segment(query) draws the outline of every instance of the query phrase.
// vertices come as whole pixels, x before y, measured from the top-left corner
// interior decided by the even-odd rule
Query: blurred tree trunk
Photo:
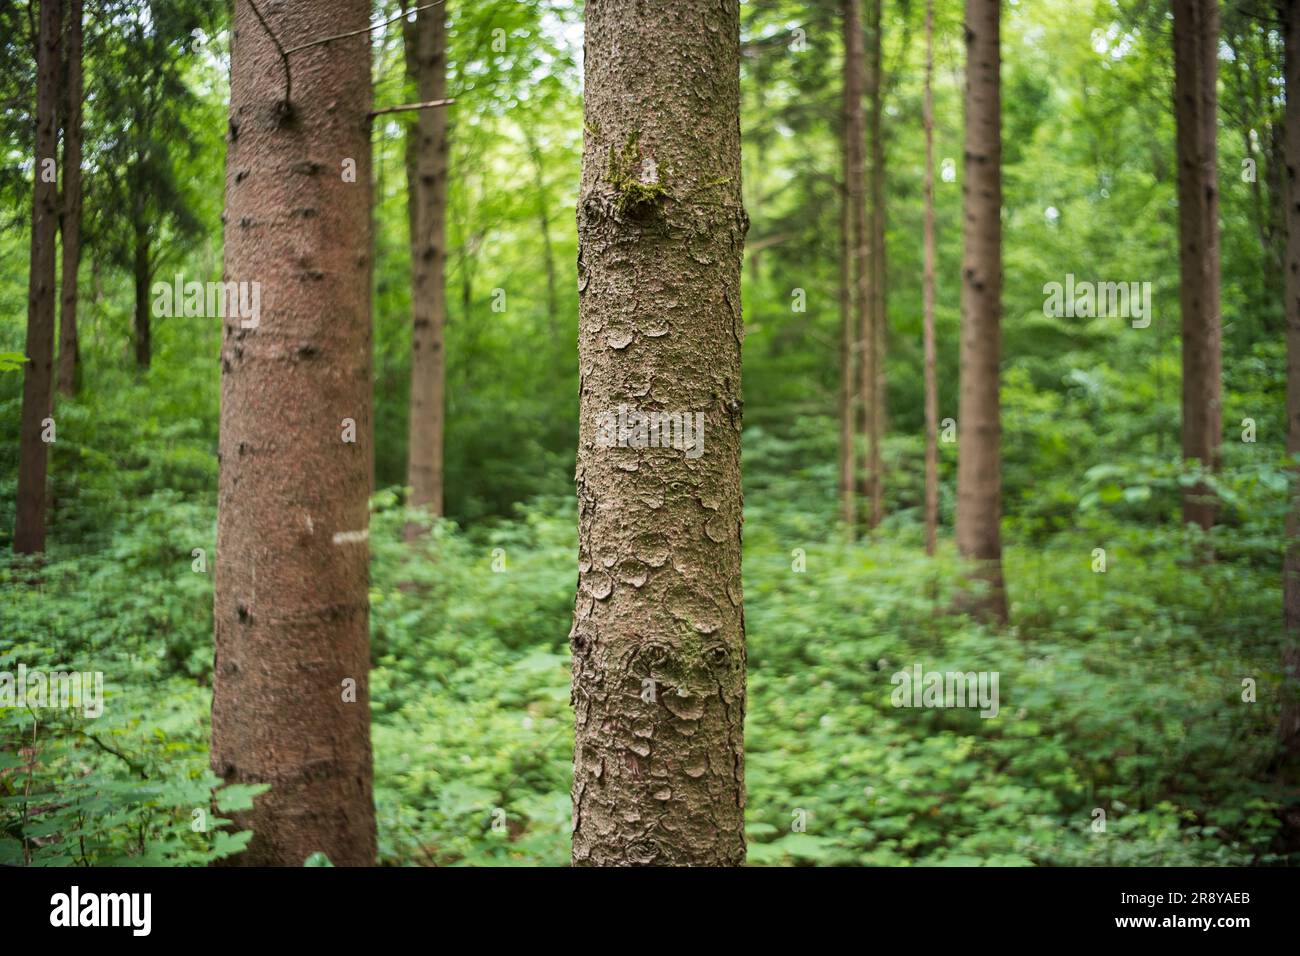
[[[867,124],[864,101],[867,90],[868,77],[862,19],[861,0],[842,0],[845,53],[845,83],[848,90],[845,137],[847,142],[847,182],[850,229],[851,266],[858,360],[855,386],[856,400],[856,451],[857,455],[856,496],[862,500],[864,524],[871,525],[874,478],[873,461],[875,446],[872,433],[875,419],[873,404],[877,371],[874,327],[872,321],[873,286],[872,237],[867,214],[867,157],[866,142]]]
[[[1177,132],[1181,324],[1182,328],[1182,448],[1184,460],[1195,460],[1211,472],[1218,470],[1221,438],[1221,346],[1219,205],[1216,163],[1217,64],[1219,15],[1216,0],[1173,0],[1174,91]],[[1211,489],[1202,482],[1183,490],[1183,519],[1207,530],[1214,525],[1216,506]]]
[[[427,508],[432,515],[442,515],[444,507],[445,354],[444,335],[446,316],[445,287],[447,186],[449,162],[447,112],[443,109],[417,110],[414,163],[408,164],[408,192],[414,190],[415,200],[407,205],[412,217],[411,228],[412,310],[413,316],[408,455],[408,483],[411,488],[410,505]],[[404,33],[408,73],[414,74],[420,103],[446,97],[446,14],[443,6],[417,10],[414,30]],[[408,538],[419,533],[419,527],[407,527]]]
[[[78,382],[78,334],[77,330],[78,278],[81,250],[82,180],[82,40],[83,0],[68,0],[65,48],[66,86],[64,93],[63,198],[60,222],[62,237],[61,299],[57,369],[58,388],[65,395],[75,395]]]
[[[554,340],[559,336],[556,270],[550,231],[550,211],[546,192],[544,159],[540,146],[529,125],[521,124],[532,166],[537,200],[538,226],[542,242],[547,288],[547,306],[548,328]]]
[[[863,137],[862,107],[863,85],[861,66],[862,49],[858,0],[841,0],[844,53],[840,136],[842,160],[841,250],[839,300],[841,323],[840,463],[841,517],[851,538],[856,535],[857,495],[856,467],[860,427],[860,365],[865,359],[857,332],[860,298],[858,281],[861,240],[860,212],[863,199]]]
[[[956,541],[961,554],[975,565],[975,580],[983,585],[980,594],[964,593],[957,603],[978,616],[1000,624],[1008,619],[1002,573],[1000,534],[1001,492],[999,371],[1002,274],[1001,200],[1000,0],[967,0],[966,9],[965,169],[963,187],[963,257],[961,305],[959,448],[957,491]]]
[[[150,367],[152,354],[150,314],[150,291],[152,272],[148,224],[145,220],[141,201],[135,204],[133,236],[134,346],[135,362],[138,369],[146,370]],[[178,315],[184,313],[181,304],[177,302],[175,309]]]
[[[938,406],[937,401],[935,308],[936,290],[936,247],[934,202],[933,97],[933,0],[926,0],[925,17],[926,53],[923,104],[923,126],[925,142],[925,167],[923,180],[923,312],[924,393],[926,437],[925,454],[925,537],[927,554],[934,555],[936,548],[938,512],[937,443]]]
[[[874,363],[872,388],[871,455],[871,528],[878,526],[884,515],[884,476],[881,444],[886,430],[886,374],[885,363],[887,347],[886,280],[886,257],[885,156],[882,126],[884,80],[882,37],[882,0],[870,0],[868,18],[869,52],[868,50],[871,159],[870,163],[872,300],[870,304]]]
[[[747,226],[740,181],[738,0],[592,0],[586,7],[583,176],[578,211],[580,430],[576,480],[579,503],[579,580],[571,638],[576,731],[573,790],[573,863],[580,865],[740,865],[745,859],[743,745],[746,658],[741,583],[741,263]],[[621,447],[609,416],[621,406],[701,418],[703,445]]]
[[[1278,0],[1277,7],[1282,19],[1285,47],[1286,102],[1283,135],[1284,139],[1283,212],[1285,231],[1285,314],[1287,330],[1287,455],[1300,455],[1300,0]],[[1283,657],[1284,683],[1280,730],[1285,784],[1293,789],[1300,784],[1300,469],[1293,467],[1292,496],[1287,518],[1283,592],[1285,641]],[[1286,837],[1293,847],[1300,846],[1300,804],[1290,803],[1284,813]]]
[[[265,28],[248,2],[240,0],[234,10],[226,187],[225,281],[261,283],[262,315],[253,329],[236,315],[225,318],[222,351],[219,503],[215,573],[215,649],[211,766],[226,782],[272,784],[251,810],[232,815],[255,834],[235,865],[300,865],[317,850],[337,865],[373,865],[376,853],[368,684],[368,489],[373,432],[370,389],[371,335],[369,276],[371,208],[369,3],[364,0],[295,0],[264,8]],[[286,104],[286,74],[268,29],[288,48],[319,38],[323,27],[354,35],[298,50],[292,57],[292,95]]]
[[[56,239],[59,218],[57,171],[61,12],[60,0],[44,0],[40,3],[37,60],[37,89],[34,180],[27,325],[20,433],[20,453],[13,548],[16,553],[43,553],[46,534],[46,486],[49,448],[42,436],[52,409],[55,311]]]

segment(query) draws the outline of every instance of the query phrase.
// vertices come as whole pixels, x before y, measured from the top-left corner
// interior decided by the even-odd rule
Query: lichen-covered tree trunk
[[[923,337],[925,428],[925,537],[927,554],[934,555],[936,548],[938,503],[937,452],[937,432],[938,410],[937,396],[935,307],[936,289],[936,245],[934,204],[933,97],[933,0],[926,0],[925,17],[925,72],[923,102],[923,125],[925,145],[925,167],[923,177]]]
[[[1173,0],[1174,91],[1177,134],[1181,324],[1182,336],[1182,453],[1185,460],[1194,460],[1210,471],[1218,470],[1222,426],[1219,202],[1216,163],[1217,66],[1219,18],[1217,0]],[[1207,529],[1213,526],[1216,508],[1211,489],[1201,482],[1183,489],[1183,519]]]
[[[955,537],[960,553],[974,565],[974,578],[983,585],[980,595],[971,590],[964,594],[958,603],[978,616],[1001,623],[1008,617],[1002,575],[1000,533],[1001,489],[999,369],[1002,276],[1001,225],[1000,0],[966,0],[965,165],[963,187],[963,257],[961,301],[959,443]]]
[[[869,79],[868,84],[870,149],[871,235],[872,300],[870,306],[873,335],[874,375],[872,381],[871,462],[871,527],[876,527],[884,518],[884,473],[881,448],[887,424],[886,403],[886,373],[885,364],[887,343],[885,152],[882,126],[884,85],[881,0],[870,0],[868,19],[869,53]]]
[[[62,237],[62,262],[57,373],[57,384],[61,394],[72,395],[76,392],[78,375],[78,335],[77,331],[78,279],[81,251],[82,183],[82,66],[83,0],[68,0],[65,49],[66,87],[64,94],[63,198],[60,225]]]
[[[272,789],[235,820],[255,833],[239,864],[300,866],[311,853],[322,850],[335,865],[373,865],[376,853],[368,686],[368,491],[372,440],[369,278],[371,177],[370,146],[369,4],[363,0],[301,0],[262,6],[268,25],[285,47],[299,46],[332,31],[358,33],[292,54],[292,93],[287,107],[282,58],[248,2],[239,0],[234,11],[225,216],[225,281],[260,284],[260,316],[254,329],[236,313],[223,321],[218,529],[217,533],[212,768],[229,783],[271,783]]]
[[[580,865],[739,865],[745,860],[743,748],[746,657],[741,582],[741,262],[747,225],[740,184],[738,0],[589,0],[586,11],[583,175],[578,212],[580,319],[580,430],[576,480],[579,502],[579,576],[571,638],[576,732],[573,791],[573,863]],[[667,435],[619,425],[641,412],[679,416],[692,426]]]
[[[846,182],[848,195],[853,309],[855,318],[857,361],[855,386],[856,402],[855,430],[857,459],[855,489],[862,503],[863,523],[870,527],[872,518],[874,441],[873,435],[876,364],[875,334],[872,319],[873,288],[872,235],[867,213],[867,122],[864,102],[868,80],[861,0],[842,0],[842,11],[845,53],[844,82],[847,90],[845,132],[847,156]]]
[[[446,109],[419,109],[416,124],[415,178],[407,184],[416,196],[408,206],[413,218],[411,231],[412,309],[413,316],[408,455],[408,483],[411,488],[410,505],[427,508],[434,516],[443,514],[443,460],[445,416],[445,241],[449,158]],[[414,51],[408,47],[405,54],[412,63],[420,102],[446,97],[446,13],[443,5],[417,10],[414,28]]]
[[[43,439],[44,423],[51,411],[54,349],[56,242],[58,219],[58,190],[56,174],[57,125],[60,61],[61,4],[56,0],[43,0],[40,4],[37,57],[37,88],[35,152],[27,327],[20,432],[20,453],[13,547],[16,553],[43,553],[46,535],[46,485],[49,447]]]
[[[1300,453],[1300,0],[1279,0],[1277,6],[1284,30],[1286,101],[1284,127],[1283,215],[1286,232],[1285,259],[1285,313],[1287,328],[1287,451],[1292,457]],[[1283,656],[1284,688],[1280,727],[1284,764],[1284,782],[1291,787],[1300,786],[1300,475],[1293,471],[1291,503],[1287,517],[1283,596],[1285,643]],[[1285,818],[1291,845],[1300,845],[1300,807],[1292,805]]]

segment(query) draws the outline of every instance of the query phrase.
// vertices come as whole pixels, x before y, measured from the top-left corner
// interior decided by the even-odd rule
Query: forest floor
[[[817,469],[747,490],[744,569],[750,680],[746,735],[750,864],[1197,865],[1271,863],[1278,796],[1267,775],[1277,716],[1280,593],[1274,572],[1247,561],[1198,564],[1182,530],[1121,523],[1097,512],[1042,540],[1010,543],[1005,560],[1014,624],[1000,633],[945,612],[958,569],[950,542],[928,559],[914,515],[896,515],[868,541],[845,544],[826,513],[834,497],[816,492],[831,476]],[[574,510],[569,500],[543,500],[519,509],[515,518],[464,531],[444,522],[415,550],[403,543],[395,493],[375,497],[371,594],[373,738],[381,861],[393,865],[564,864],[568,858],[572,737],[567,642],[575,578]],[[104,715],[0,710],[0,861],[199,864],[241,845],[217,816],[196,825],[215,780],[206,766],[210,696],[212,506],[160,491],[127,506],[128,514],[90,551],[56,546],[40,574],[11,562],[3,567],[5,633],[17,636],[0,654],[0,667],[99,670],[106,674]],[[895,707],[895,672],[997,674],[998,715],[982,718],[979,707]],[[247,788],[227,788],[219,802],[226,811],[252,798]],[[1106,571],[1095,570],[1097,541],[1106,542]]]

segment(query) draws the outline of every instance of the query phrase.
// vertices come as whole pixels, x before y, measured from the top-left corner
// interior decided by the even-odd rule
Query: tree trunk
[[[871,159],[870,165],[871,199],[872,300],[870,305],[874,353],[874,374],[872,382],[871,459],[871,527],[876,527],[884,517],[884,478],[881,447],[886,427],[886,383],[885,360],[887,348],[885,206],[885,158],[882,125],[884,79],[883,66],[881,0],[870,0],[868,18],[870,79],[869,83]]]
[[[61,219],[62,247],[61,296],[57,381],[60,392],[70,396],[76,393],[78,376],[78,334],[77,330],[78,278],[81,250],[82,182],[82,40],[83,0],[68,0],[68,17],[65,46],[66,76],[67,84],[64,97],[63,198]]]
[[[846,117],[847,182],[850,229],[851,268],[858,357],[856,383],[856,449],[858,457],[856,493],[863,501],[864,522],[870,526],[873,495],[873,463],[876,445],[872,433],[875,418],[873,410],[876,374],[875,332],[872,322],[873,282],[871,238],[867,214],[866,123],[864,101],[868,79],[860,0],[842,0],[845,51]]]
[[[925,144],[925,167],[923,179],[924,218],[923,223],[923,312],[924,394],[926,435],[925,456],[925,536],[927,554],[933,555],[936,549],[938,509],[937,446],[938,401],[937,396],[935,307],[936,291],[936,247],[934,203],[933,98],[933,0],[926,0],[925,24],[926,52],[923,109],[923,125]]]
[[[445,306],[445,244],[448,168],[447,112],[443,109],[419,110],[416,125],[418,147],[414,159],[415,180],[407,185],[416,192],[414,203],[408,205],[414,218],[411,243],[412,295],[413,316],[408,456],[408,483],[411,488],[410,504],[440,516],[444,510],[443,481],[445,358],[444,348]],[[421,103],[446,97],[446,14],[443,5],[427,9],[417,9],[414,34],[415,48],[406,47],[407,63],[411,60]],[[418,526],[407,528],[408,538],[420,532]]]
[[[1300,455],[1300,0],[1279,0],[1277,7],[1282,19],[1284,36],[1286,100],[1284,123],[1284,165],[1282,202],[1285,230],[1285,314],[1287,326],[1287,455]],[[1285,644],[1283,655],[1284,688],[1280,727],[1285,784],[1294,789],[1300,782],[1300,605],[1300,470],[1293,467],[1292,496],[1287,518],[1283,589]],[[1283,816],[1290,845],[1300,845],[1300,806],[1293,803]]]
[[[843,182],[841,187],[840,210],[839,310],[841,326],[839,413],[839,471],[840,517],[850,541],[856,534],[855,478],[855,388],[857,372],[857,353],[854,329],[854,294],[852,260],[854,228],[849,184],[851,175],[850,121],[851,97],[846,58],[845,76],[842,86],[841,129],[841,154]],[[849,22],[846,18],[846,40]]]
[[[573,791],[573,862],[580,865],[739,865],[745,861],[743,747],[746,654],[741,584],[741,262],[747,225],[740,185],[738,0],[590,0],[586,8],[583,176],[578,211],[580,290],[579,580],[571,638],[576,731]],[[622,404],[635,412],[677,414],[702,424],[703,445],[679,432],[675,447],[643,447],[635,431],[622,445],[610,421]]]
[[[41,0],[39,18],[34,182],[27,325],[20,435],[20,456],[13,547],[15,552],[30,554],[45,551],[46,489],[49,447],[43,439],[44,423],[51,414],[55,311],[56,234],[58,225],[57,142],[57,120],[59,93],[61,9],[60,0]]]
[[[1216,169],[1217,54],[1219,17],[1216,0],[1173,0],[1174,89],[1177,132],[1181,322],[1182,326],[1182,447],[1184,460],[1198,462],[1211,472],[1218,470],[1221,435],[1221,352],[1219,203]],[[1206,529],[1213,527],[1216,509],[1211,490],[1201,482],[1183,492],[1183,519]]]
[[[136,367],[141,370],[146,370],[150,367],[152,354],[150,315],[151,306],[150,291],[152,272],[150,260],[150,242],[147,223],[141,219],[135,224],[133,244],[134,249],[133,268],[134,300],[134,346]]]
[[[967,0],[966,11],[965,166],[963,188],[963,257],[961,307],[959,441],[956,540],[960,553],[974,564],[974,577],[984,585],[981,594],[966,593],[958,603],[978,616],[997,623],[1006,622],[1007,610],[1002,576],[1000,533],[1001,489],[999,372],[1002,275],[1001,232],[1000,0]]]
[[[857,466],[861,417],[860,365],[865,359],[857,332],[859,291],[856,278],[860,237],[858,210],[862,197],[862,92],[860,67],[861,47],[857,0],[842,0],[842,19],[844,53],[841,118],[841,149],[843,181],[841,203],[841,250],[839,300],[841,321],[840,465],[841,516],[851,540],[856,534]]]
[[[550,228],[550,214],[545,185],[545,171],[542,151],[529,127],[525,124],[520,127],[525,138],[532,166],[537,200],[538,226],[542,240],[547,289],[547,308],[548,328],[553,338],[558,338],[560,330],[558,324],[559,314],[557,291],[556,270]]]
[[[295,0],[263,8],[268,25],[285,48],[303,44],[329,30],[357,33],[292,55],[292,98],[286,108],[283,62],[249,2],[236,3],[232,35],[230,129],[226,173],[225,281],[260,283],[262,314],[252,329],[237,315],[224,318],[215,609],[212,768],[228,782],[272,784],[250,812],[235,814],[238,826],[253,829],[254,838],[235,864],[300,866],[311,853],[321,850],[335,865],[370,865],[376,854],[368,684],[368,486],[373,433],[370,390],[371,334],[369,287],[371,176],[370,146],[369,3],[359,0]]]

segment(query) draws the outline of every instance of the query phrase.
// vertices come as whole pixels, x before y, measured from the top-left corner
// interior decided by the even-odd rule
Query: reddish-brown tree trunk
[[[224,318],[215,607],[212,768],[228,782],[272,784],[251,810],[234,817],[255,834],[236,864],[299,866],[318,850],[337,865],[373,865],[376,853],[368,684],[368,492],[372,447],[369,271],[371,208],[369,3],[364,0],[294,0],[262,7],[268,26],[263,28],[247,0],[238,0],[234,12],[226,183],[225,281],[260,284],[261,313],[255,328],[238,314]],[[267,28],[287,47],[301,46],[329,31],[354,34],[292,53],[292,94],[286,108],[285,69]]]
[[[415,124],[416,146],[407,187],[414,192],[414,201],[407,204],[412,218],[411,229],[412,311],[413,317],[408,449],[408,483],[411,489],[410,504],[441,516],[444,508],[443,477],[445,410],[445,232],[449,159],[447,112],[443,108],[419,110]],[[419,101],[425,102],[446,97],[446,14],[443,6],[418,10],[413,32],[414,50],[407,46],[408,72],[415,77]],[[420,530],[413,526],[407,532],[412,536]]]
[[[925,144],[925,168],[923,178],[923,313],[924,393],[926,440],[925,447],[925,537],[927,554],[933,555],[936,549],[938,509],[937,446],[938,403],[937,398],[935,309],[936,289],[936,247],[934,203],[933,98],[933,0],[926,0],[925,24],[926,52],[923,106],[923,125]]]
[[[1219,201],[1216,164],[1217,62],[1219,17],[1217,0],[1173,0],[1174,91],[1177,132],[1181,325],[1182,331],[1182,448],[1184,460],[1198,462],[1211,472],[1218,470],[1221,438],[1221,347]],[[1212,491],[1202,482],[1183,490],[1183,518],[1206,529],[1213,527],[1216,509]]]
[[[844,0],[842,5],[845,53],[846,116],[845,132],[847,165],[846,176],[849,209],[852,297],[856,328],[857,373],[855,382],[856,402],[856,450],[857,454],[856,495],[862,500],[864,523],[871,526],[874,477],[873,465],[876,446],[873,435],[875,382],[877,377],[875,329],[872,320],[873,287],[872,236],[867,211],[867,120],[865,106],[868,78],[862,16],[861,0]]]
[[[870,0],[868,17],[869,53],[869,120],[871,148],[870,175],[871,205],[871,241],[872,295],[870,320],[873,331],[873,358],[871,444],[871,527],[876,527],[884,517],[884,472],[881,448],[886,428],[886,376],[885,363],[887,348],[885,157],[882,122],[884,89],[881,0]]]
[[[977,615],[997,623],[1006,622],[1007,608],[1002,575],[1000,533],[1001,493],[999,371],[1002,275],[1001,228],[1000,0],[967,0],[966,9],[965,166],[963,188],[963,228],[962,309],[956,539],[960,553],[974,565],[974,577],[982,586],[981,593],[967,592],[959,603]]]
[[[580,425],[576,482],[579,502],[579,580],[571,638],[576,731],[573,788],[573,863],[580,865],[740,865],[745,859],[743,744],[746,657],[741,582],[741,264],[747,220],[742,206],[739,121],[739,0],[589,0],[586,7],[583,175],[578,210]],[[650,447],[616,425],[620,407],[689,419],[693,433]]]
[[[859,14],[856,0],[843,0],[841,5],[844,52],[841,113],[841,158],[842,162],[841,233],[839,303],[841,323],[840,390],[839,402],[840,424],[840,473],[841,519],[850,538],[856,535],[856,471],[859,424],[860,364],[864,359],[856,332],[859,296],[857,280],[858,252],[861,235],[857,210],[862,201],[861,138],[862,123],[861,48]]]
[[[20,432],[20,455],[13,548],[18,554],[44,552],[46,532],[46,485],[49,450],[43,436],[52,407],[52,386],[55,315],[56,239],[58,225],[57,126],[59,95],[61,8],[60,0],[43,0],[40,4],[37,61],[37,96],[32,223],[26,345]]]
[[[68,7],[64,58],[66,63],[66,86],[64,98],[63,198],[60,222],[62,241],[61,293],[57,371],[58,389],[65,395],[75,395],[78,378],[78,333],[77,329],[78,277],[81,253],[82,182],[82,64],[83,0],[68,0]]]
[[[1284,170],[1281,178],[1283,213],[1286,234],[1285,257],[1285,313],[1287,328],[1287,451],[1290,456],[1300,455],[1300,0],[1279,0],[1277,7],[1282,19],[1284,33],[1286,102],[1284,120]],[[1291,788],[1300,787],[1300,468],[1293,467],[1291,502],[1287,517],[1283,580],[1284,647],[1283,658],[1284,681],[1279,732],[1282,750],[1284,784]],[[1284,813],[1287,840],[1294,846],[1300,845],[1300,806],[1292,803]]]

